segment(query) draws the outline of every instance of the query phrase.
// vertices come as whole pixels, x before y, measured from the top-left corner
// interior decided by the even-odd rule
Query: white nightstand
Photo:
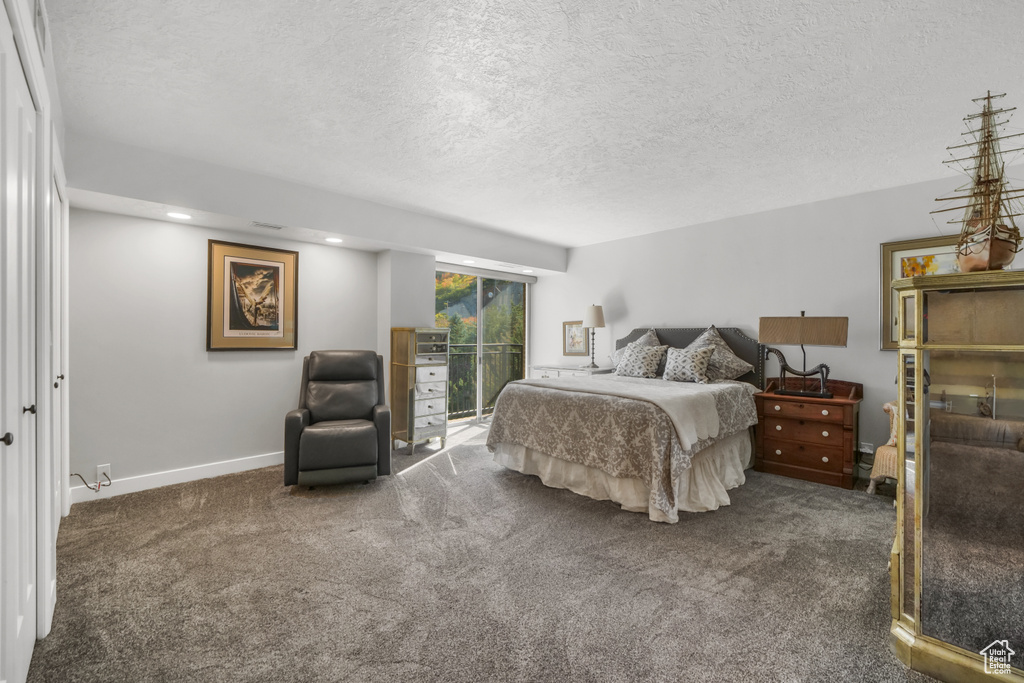
[[[535,365],[531,367],[531,378],[543,378],[577,376],[588,376],[614,373],[615,367],[582,368],[577,366],[547,365]]]

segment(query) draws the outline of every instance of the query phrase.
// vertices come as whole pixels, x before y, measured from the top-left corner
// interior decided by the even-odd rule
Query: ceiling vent
[[[284,229],[286,226],[279,225],[256,221],[251,221],[250,226],[251,227],[261,228],[266,229],[279,231]]]

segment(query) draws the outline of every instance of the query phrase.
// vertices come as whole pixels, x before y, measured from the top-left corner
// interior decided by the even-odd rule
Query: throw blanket
[[[672,517],[675,513],[675,490],[679,477],[689,466],[694,454],[716,441],[756,424],[756,411],[752,396],[758,390],[747,383],[725,381],[704,385],[618,377],[606,378],[593,377],[519,381],[508,384],[497,399],[487,444],[492,453],[498,443],[518,444],[557,458],[597,468],[615,477],[641,479],[651,491],[650,505]]]

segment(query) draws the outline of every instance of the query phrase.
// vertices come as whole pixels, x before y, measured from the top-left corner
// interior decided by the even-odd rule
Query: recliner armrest
[[[388,406],[379,404],[374,407],[373,414],[373,421],[377,430],[378,444],[378,454],[377,469],[378,475],[391,475],[391,412]]]
[[[286,415],[285,424],[284,462],[284,486],[294,485],[298,483],[299,445],[302,430],[310,424],[310,410],[303,408],[289,411]]]

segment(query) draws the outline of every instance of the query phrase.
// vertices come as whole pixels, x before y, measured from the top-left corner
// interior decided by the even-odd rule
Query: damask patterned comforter
[[[499,443],[517,444],[560,459],[600,469],[613,477],[641,479],[651,491],[651,504],[666,512],[675,510],[675,485],[697,452],[756,423],[756,409],[752,396],[758,390],[750,384],[728,380],[702,384],[610,376],[602,377],[523,380],[507,384],[496,402],[487,444],[492,453]]]

